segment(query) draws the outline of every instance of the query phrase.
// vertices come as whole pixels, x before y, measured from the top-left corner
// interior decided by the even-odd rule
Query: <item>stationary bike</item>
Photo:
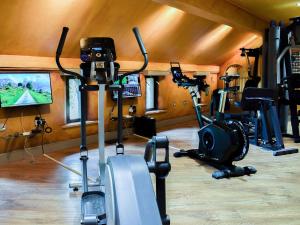
[[[88,225],[170,225],[170,220],[166,213],[166,199],[165,180],[171,168],[169,161],[168,148],[168,141],[166,137],[153,137],[146,146],[145,156],[127,155],[124,154],[124,147],[122,143],[122,100],[123,86],[121,81],[119,85],[114,85],[113,81],[117,79],[122,80],[128,75],[139,73],[146,68],[148,61],[147,53],[137,28],[132,29],[144,58],[144,63],[141,68],[118,76],[119,64],[115,62],[116,58],[116,53],[113,39],[100,37],[90,38],[84,38],[80,40],[81,75],[63,68],[60,62],[60,58],[66,37],[69,29],[64,26],[56,54],[56,62],[58,67],[62,73],[80,80],[81,128],[81,134],[80,159],[82,163],[82,184],[71,184],[70,187],[76,189],[83,187],[83,192],[81,200],[81,224]],[[86,127],[87,111],[87,91],[98,91],[98,124],[99,176],[96,181],[90,182],[91,178],[87,176],[87,166],[88,156]],[[118,136],[116,146],[116,155],[108,157],[107,161],[105,156],[104,117],[104,112],[105,90],[109,89],[118,93]],[[154,192],[151,180],[150,172],[155,174],[156,180],[156,197]],[[158,161],[156,155],[158,149],[163,149],[165,156],[163,160]],[[99,189],[95,191],[88,190],[91,186]]]
[[[238,161],[243,159],[247,155],[249,147],[249,141],[240,122],[233,120],[222,120],[222,113],[218,116],[216,120],[212,120],[201,113],[201,99],[200,92],[206,92],[209,86],[205,81],[206,76],[198,76],[191,78],[183,75],[179,62],[170,62],[173,78],[173,82],[177,84],[180,87],[187,89],[191,95],[197,118],[200,129],[198,133],[199,139],[199,144],[198,149],[184,150],[174,153],[174,157],[178,157],[187,156],[191,158],[202,160],[218,169],[211,176],[217,179],[248,175],[256,173],[256,169],[250,166],[240,167],[233,165],[233,161]]]

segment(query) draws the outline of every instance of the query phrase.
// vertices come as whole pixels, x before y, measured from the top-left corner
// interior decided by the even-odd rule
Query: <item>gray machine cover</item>
[[[160,225],[162,224],[151,179],[146,162],[141,156],[125,155],[116,155],[108,158],[107,162],[105,179],[105,186],[106,188],[105,193],[107,224],[110,225]]]

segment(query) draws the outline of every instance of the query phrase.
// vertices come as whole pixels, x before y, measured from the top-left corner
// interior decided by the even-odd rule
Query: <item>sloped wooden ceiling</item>
[[[289,18],[300,16],[300,6],[296,6],[298,2],[300,5],[300,0],[245,0],[227,0],[230,2],[249,12],[254,15],[261,18],[267,20],[265,21],[275,20],[279,21],[280,20],[287,22],[288,22]]]
[[[259,34],[243,28],[231,26],[195,15],[151,0],[66,0],[1,0],[0,11],[1,30],[0,35],[0,55],[24,55],[53,57],[55,53],[62,27],[69,26],[70,30],[64,51],[63,57],[79,58],[79,41],[81,37],[102,36],[109,36],[114,38],[119,60],[142,60],[138,48],[131,30],[133,26],[138,26],[149,53],[150,61],[155,62],[168,62],[172,60],[178,60],[184,63],[203,64],[213,64],[220,65],[229,58],[241,47],[253,44],[258,45],[261,40]]]

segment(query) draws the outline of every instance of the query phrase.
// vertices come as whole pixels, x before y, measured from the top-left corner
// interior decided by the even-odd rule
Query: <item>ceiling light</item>
[[[194,53],[198,55],[203,53],[204,52],[209,49],[212,49],[214,45],[216,45],[222,41],[232,30],[233,28],[230,26],[224,24],[220,24],[222,25],[219,25],[210,31],[206,33],[207,34],[201,36],[197,42],[196,46],[194,48]]]
[[[300,7],[300,2],[299,2],[295,4],[297,5],[295,6]]]

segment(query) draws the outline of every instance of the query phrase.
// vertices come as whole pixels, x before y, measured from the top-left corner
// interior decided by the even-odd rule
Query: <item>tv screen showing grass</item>
[[[51,104],[52,102],[51,82],[49,73],[33,73],[35,72],[27,73],[12,73],[6,72],[8,73],[0,73],[0,99],[1,107],[5,108],[6,107],[23,106],[32,105],[36,105]]]

